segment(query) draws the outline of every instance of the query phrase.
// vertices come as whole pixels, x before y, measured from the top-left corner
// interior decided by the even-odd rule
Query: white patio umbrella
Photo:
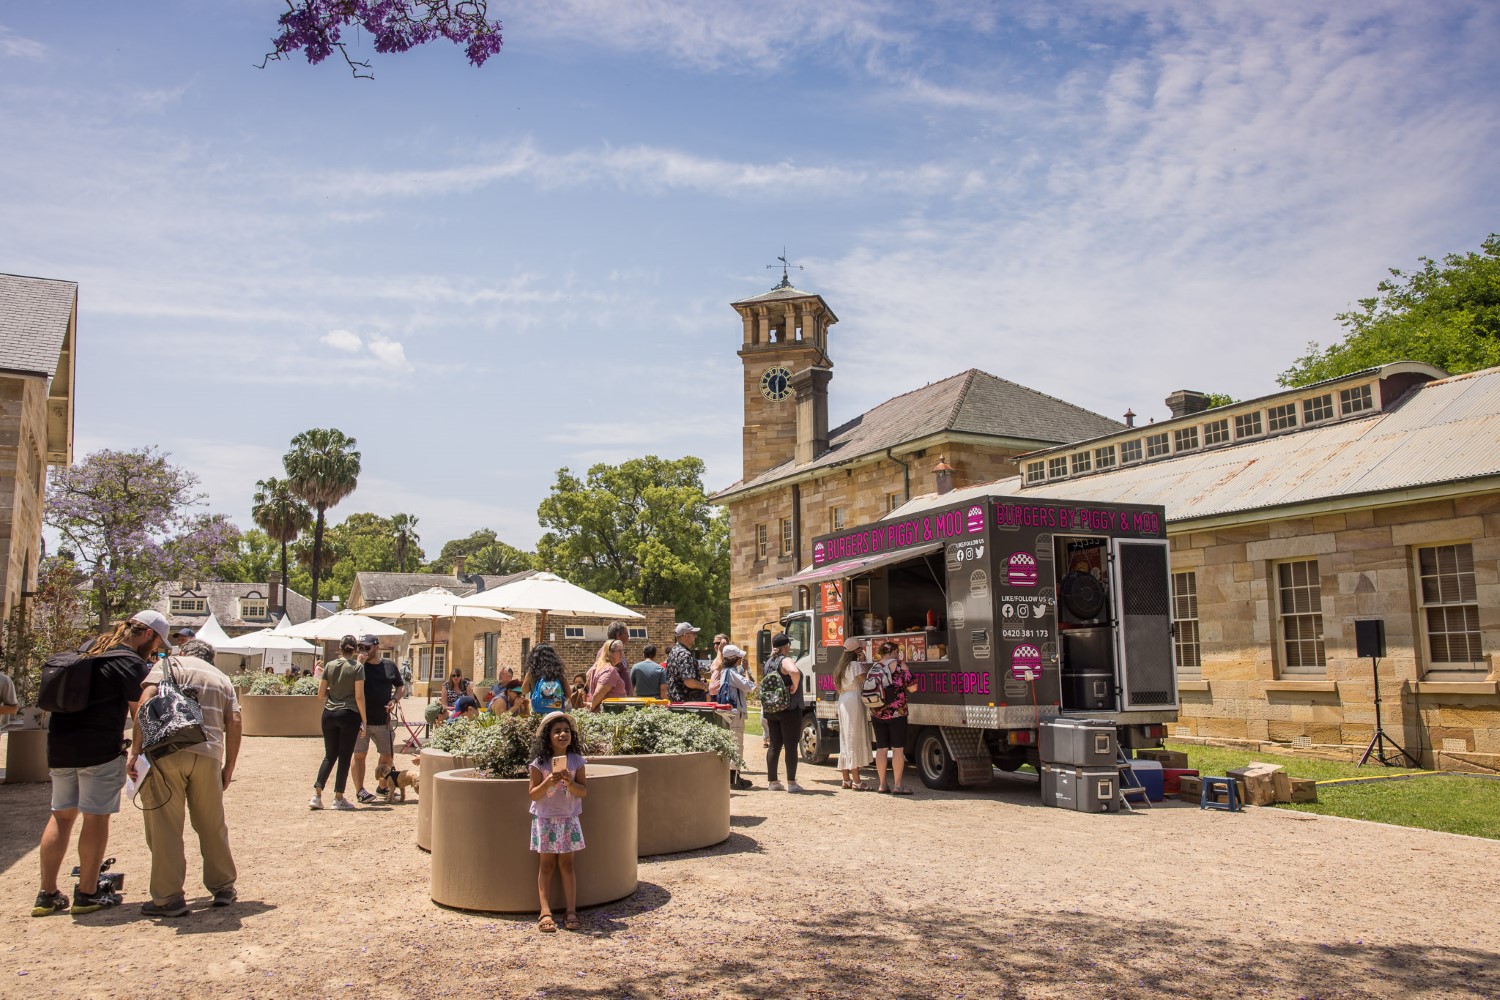
[[[484,619],[501,622],[512,620],[512,616],[487,608],[458,606],[458,596],[442,588],[435,587],[376,605],[361,608],[359,613],[372,617],[400,620],[430,620],[429,640],[435,641],[436,620],[440,617],[445,617],[451,620],[458,618]]]
[[[347,634],[358,636],[368,633],[378,636],[390,637],[404,634],[400,628],[376,620],[365,615],[349,611],[343,611],[329,617],[312,619],[301,624],[292,626],[279,634],[286,636],[318,640],[336,640]]]
[[[255,655],[270,650],[283,650],[309,653],[317,651],[315,646],[301,639],[278,633],[271,629],[261,629],[236,637],[228,637],[223,644],[215,644],[215,650],[243,655]]]
[[[538,642],[545,637],[546,620],[549,614],[571,617],[608,618],[645,618],[641,614],[577,586],[552,573],[540,572],[528,577],[459,599],[456,603],[461,606],[487,608],[538,615]]]

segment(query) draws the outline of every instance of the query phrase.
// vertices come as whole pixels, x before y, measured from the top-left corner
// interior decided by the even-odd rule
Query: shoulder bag
[[[162,675],[156,695],[140,707],[138,719],[142,734],[142,753],[153,762],[187,747],[208,741],[203,726],[203,711],[197,700],[179,686],[173,667],[173,660],[169,659],[163,664]]]

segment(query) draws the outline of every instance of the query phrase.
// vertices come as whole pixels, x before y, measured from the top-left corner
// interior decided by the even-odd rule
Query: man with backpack
[[[110,817],[119,810],[126,769],[124,730],[127,714],[134,714],[150,669],[146,658],[171,647],[167,619],[154,610],[143,610],[75,654],[65,653],[48,658],[38,703],[49,711],[48,758],[52,787],[51,813],[40,843],[40,888],[31,915],[39,917],[70,910],[77,916],[120,905],[121,897],[107,881],[101,883],[100,871],[108,844]],[[78,843],[79,879],[70,899],[59,890],[58,877],[78,814],[84,815]]]

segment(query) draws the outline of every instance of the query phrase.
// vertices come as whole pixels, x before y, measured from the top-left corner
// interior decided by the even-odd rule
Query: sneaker
[[[151,900],[142,905],[141,914],[148,917],[180,917],[189,914],[189,908],[181,895],[159,904]]]
[[[102,886],[96,886],[96,891],[91,894],[83,894],[79,888],[74,888],[71,908],[71,915],[89,914],[120,905],[123,899],[120,895]]]
[[[335,798],[331,808],[336,811],[355,811],[357,807],[345,798],[340,796]]]
[[[215,891],[213,894],[213,901],[212,905],[215,907],[226,907],[231,905],[237,901],[237,890],[232,885]]]
[[[749,789],[753,787],[753,782],[748,779],[741,777],[736,780],[735,785],[736,788],[743,790]]]
[[[778,780],[773,780],[768,783],[768,790],[777,791],[786,791],[786,786]]]
[[[68,897],[60,891],[44,891],[38,893],[32,912],[32,917],[40,917],[65,912],[71,907]]]
[[[308,802],[308,807],[312,810],[320,810],[324,808],[320,793],[314,793],[310,798]]]
[[[790,781],[787,785],[786,791],[790,792],[802,792],[803,788],[795,781]]]
[[[357,801],[362,804],[369,804],[376,801],[376,796],[367,790],[363,789],[359,789],[356,795]]]

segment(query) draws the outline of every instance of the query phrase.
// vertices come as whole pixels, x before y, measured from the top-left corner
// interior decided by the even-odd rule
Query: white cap
[[[166,618],[160,613],[154,610],[148,609],[136,613],[131,617],[130,621],[148,626],[159,635],[164,644],[170,645],[170,628]]]
[[[721,657],[724,659],[741,659],[745,657],[745,652],[737,646],[732,644],[728,644],[721,650]]]
[[[686,634],[691,633],[695,634],[701,631],[700,629],[687,622],[679,622],[675,628],[675,636],[679,638]]]

